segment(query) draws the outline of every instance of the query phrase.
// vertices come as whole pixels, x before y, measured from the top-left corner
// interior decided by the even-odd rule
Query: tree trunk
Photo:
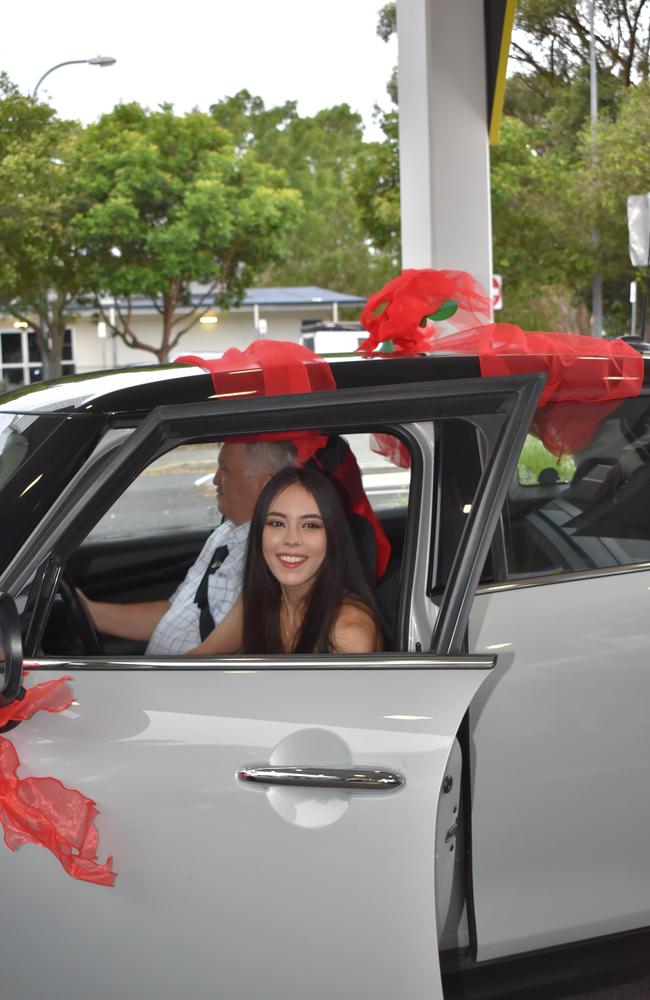
[[[50,299],[44,299],[43,304],[39,311],[39,325],[34,327],[37,343],[41,356],[44,380],[55,379],[62,377],[62,358],[64,338],[67,318],[65,312],[66,300],[57,295]]]

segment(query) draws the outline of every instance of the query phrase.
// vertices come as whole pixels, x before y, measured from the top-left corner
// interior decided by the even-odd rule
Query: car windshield
[[[66,418],[29,414],[20,414],[0,413],[0,490],[5,485],[60,424]]]
[[[0,412],[0,517],[5,525],[11,525],[11,531],[5,531],[0,538],[0,571],[4,570],[10,560],[44,514],[52,505],[96,445],[105,427],[106,421],[103,415],[87,414],[79,415],[16,413]]]

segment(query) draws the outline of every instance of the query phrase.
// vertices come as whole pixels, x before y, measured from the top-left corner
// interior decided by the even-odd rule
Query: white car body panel
[[[69,879],[48,851],[29,844],[16,853],[0,849],[0,875],[6,899],[0,929],[4,956],[3,997],[30,1000],[45,991],[49,1000],[113,1000],[138,996],[138,1000],[260,1000],[330,1000],[334,996],[378,1000],[435,1000],[442,997],[437,945],[434,863],[437,800],[456,730],[490,666],[458,658],[443,670],[441,661],[422,655],[418,669],[405,669],[396,658],[328,659],[326,669],[278,669],[240,660],[202,668],[96,670],[92,666],[73,669],[74,705],[60,716],[40,712],[9,734],[21,757],[21,775],[51,775],[97,800],[100,862],[112,853],[118,880],[112,889]],[[240,767],[272,764],[385,767],[404,775],[405,786],[392,792],[352,792],[255,787],[237,780]],[[28,685],[52,678],[52,671],[32,670]]]
[[[650,571],[609,573],[593,578],[567,578],[535,586],[513,586],[477,594],[471,615],[470,649],[499,655],[498,664],[470,707],[472,795],[472,878],[479,961],[650,925],[650,875],[646,831],[650,830],[650,758],[648,622],[650,618]]]

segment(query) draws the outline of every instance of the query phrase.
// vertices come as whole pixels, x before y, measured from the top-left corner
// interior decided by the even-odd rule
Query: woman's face
[[[327,542],[326,530],[319,507],[313,496],[298,484],[294,483],[279,492],[272,500],[263,529],[262,540],[263,556],[269,568],[280,584],[284,587],[308,591],[325,557]]]

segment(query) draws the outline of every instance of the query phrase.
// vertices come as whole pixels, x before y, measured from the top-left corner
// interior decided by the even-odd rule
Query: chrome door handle
[[[369,769],[320,768],[293,766],[283,766],[275,767],[266,766],[262,767],[244,767],[239,770],[238,777],[240,781],[293,787],[307,787],[354,791],[361,790],[389,791],[398,789],[405,783],[405,779],[398,773],[381,770]]]

